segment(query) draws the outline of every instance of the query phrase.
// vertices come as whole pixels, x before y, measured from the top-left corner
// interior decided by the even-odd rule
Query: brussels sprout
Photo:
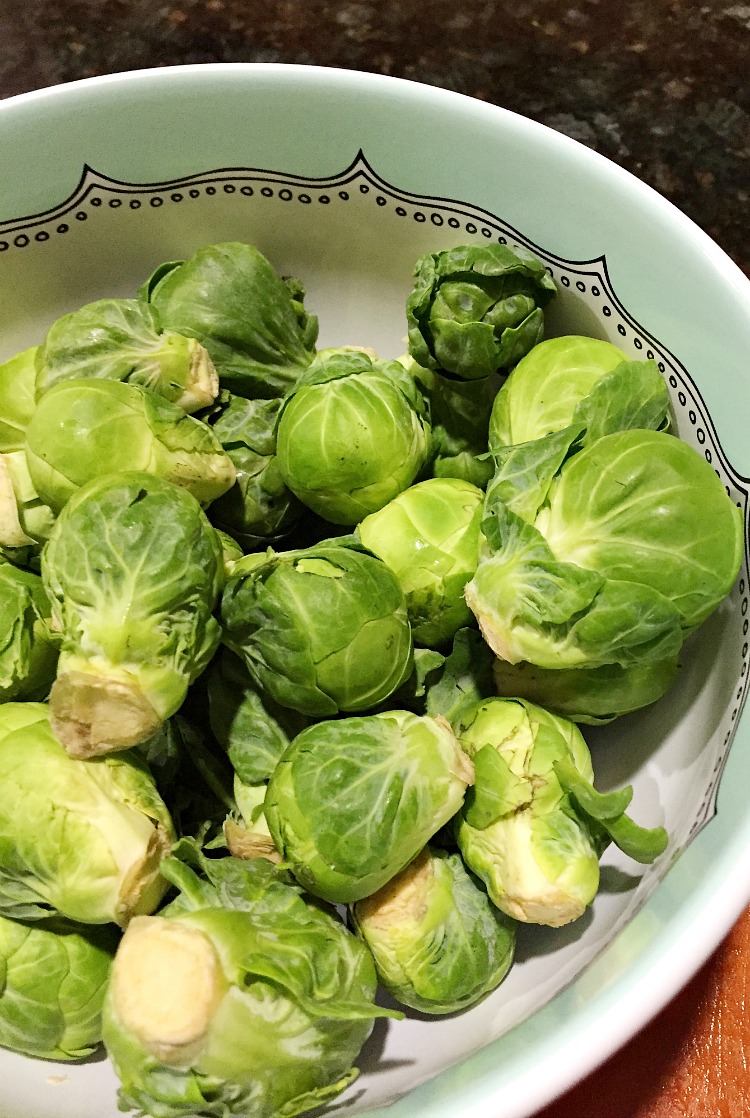
[[[222,393],[227,397],[207,420],[212,425],[214,433],[236,468],[237,480],[235,485],[212,506],[210,517],[215,526],[228,532],[248,550],[273,543],[289,534],[303,515],[305,508],[285,485],[276,460],[274,427],[280,404],[279,400],[250,400]]]
[[[68,379],[95,378],[134,383],[159,394],[189,413],[208,405],[218,393],[218,381],[215,369],[205,349],[192,337],[185,337],[171,329],[163,329],[159,317],[152,307],[136,299],[102,299],[61,317],[50,328],[36,356],[36,392],[38,398],[60,381]]]
[[[52,624],[61,634],[62,644],[57,677],[50,696],[53,729],[72,756],[85,757],[129,747],[147,739],[183,702],[189,685],[207,665],[220,639],[220,628],[212,614],[224,577],[219,539],[194,497],[183,489],[152,475],[137,472],[106,476],[87,484],[68,501],[54,528],[43,555],[43,579],[52,604]]]
[[[483,701],[465,718],[459,741],[475,763],[475,783],[458,818],[457,839],[467,866],[485,882],[492,902],[516,920],[559,927],[579,917],[594,898],[599,884],[599,856],[611,839],[637,861],[652,862],[666,847],[666,834],[661,827],[643,831],[624,814],[633,792],[630,788],[604,796],[594,791],[591,761],[584,739],[574,724],[528,702],[495,698]]]
[[[390,711],[372,715],[317,723],[302,732],[283,755],[270,780],[263,808],[273,841],[301,884],[314,894],[332,902],[349,903],[372,894],[405,867],[430,839],[457,811],[473,778],[472,766],[445,720],[418,716],[405,711]]]
[[[111,927],[81,928],[61,920],[50,920],[31,925],[0,917],[0,1045],[26,1055],[62,1061],[82,1059],[94,1052],[101,1040],[101,1010],[119,934]]]
[[[465,868],[460,855],[427,847],[399,874],[371,896],[357,902],[352,909],[354,925],[372,952],[380,982],[398,1002],[430,1015],[446,1014],[470,1007],[501,983],[511,966],[515,944],[515,924],[491,903],[485,891]]]
[[[71,920],[91,924],[114,922],[124,927],[132,915],[153,912],[168,887],[159,872],[159,864],[174,839],[173,823],[145,765],[133,756],[82,761],[68,756],[53,734],[47,717],[0,736],[0,914],[17,919],[38,920],[57,912]]]
[[[607,663],[630,665],[675,658],[686,633],[702,622],[730,591],[741,565],[742,518],[710,465],[686,443],[659,431],[631,430],[603,436],[568,460],[550,487],[548,500],[532,526],[488,494],[479,565],[465,595],[491,648],[511,664],[524,660],[543,668],[595,667]]]
[[[543,308],[555,294],[556,288],[540,259],[520,246],[514,249],[498,244],[461,246],[422,256],[415,266],[415,284],[406,304],[409,352],[419,365],[444,372],[464,380],[482,379],[496,372],[507,372],[542,339],[544,324]]]
[[[23,450],[25,442],[25,432],[36,405],[35,387],[37,347],[32,347],[16,355],[0,365],[0,454]]]
[[[478,380],[463,381],[444,376],[432,370],[422,369],[409,357],[400,359],[416,378],[428,402],[432,432],[432,445],[429,469],[433,476],[458,478],[484,489],[493,475],[493,462],[487,453],[489,420],[495,398],[501,383],[500,374],[493,374]]]
[[[44,619],[49,617],[50,607],[40,576],[5,563],[0,563],[0,704],[16,698],[46,698],[56,674],[57,651],[48,638]]]
[[[475,572],[478,560],[479,529],[484,498],[482,491],[469,483],[451,478],[433,478],[410,487],[377,512],[365,518],[359,526],[358,533],[364,546],[384,561],[396,575],[403,590],[415,643],[428,646],[438,646],[450,640],[459,628],[470,622],[472,616],[463,596],[464,586]]]
[[[278,703],[309,715],[325,717],[344,711],[368,710],[392,694],[407,677],[412,665],[412,640],[404,597],[395,576],[382,561],[358,548],[333,542],[302,550],[261,557],[251,555],[238,564],[224,591],[220,609],[225,643],[242,658],[256,685]]]
[[[373,1004],[377,978],[367,948],[322,906],[308,904],[300,890],[265,859],[202,861],[203,880],[185,865],[170,859],[164,869],[183,892],[160,916],[137,918],[131,923],[117,952],[104,1010],[103,1039],[121,1082],[120,1106],[160,1118],[214,1118],[221,1113],[266,1118],[296,1114],[319,1107],[340,1093],[358,1074],[352,1064],[378,1017],[395,1015]]]
[[[551,669],[539,668],[527,663],[511,664],[499,659],[495,662],[494,675],[497,693],[504,696],[525,698],[575,722],[587,724],[605,724],[624,714],[640,709],[658,700],[668,689],[677,675],[680,661],[676,657],[624,667],[618,664],[606,664],[591,668]]]
[[[730,498],[712,466],[697,451],[681,440],[656,431],[634,430],[605,436],[574,457],[561,472],[550,494],[549,504],[535,522],[558,559],[597,572],[610,580],[628,580],[647,585],[671,600],[679,610],[686,631],[701,624],[731,590],[742,562],[743,535],[740,511]]]
[[[496,467],[487,491],[489,500],[501,500],[512,510],[531,522],[547,497],[551,484],[567,456],[607,434],[632,428],[663,429],[669,422],[669,399],[666,385],[654,360],[629,362],[621,351],[609,343],[576,335],[542,342],[517,365],[498,394],[493,407],[488,436]]]
[[[259,690],[241,659],[226,648],[222,648],[205,673],[209,724],[214,738],[226,751],[233,768],[243,783],[254,785],[269,778],[279,759],[296,735],[309,725],[309,719],[295,710],[280,705]]]
[[[320,354],[283,402],[277,426],[277,463],[286,485],[315,513],[334,523],[354,525],[371,512],[377,511],[413,482],[427,458],[430,447],[430,431],[424,401],[413,377],[399,361],[374,360],[366,353],[350,349],[332,349]]]
[[[560,430],[571,424],[581,402],[615,369],[627,360],[625,352],[609,342],[576,335],[569,335],[540,342],[518,364],[504,383],[494,402],[489,427],[489,442],[493,448],[528,442]]]
[[[283,280],[256,247],[231,241],[201,248],[187,261],[161,266],[140,292],[157,311],[164,325],[189,337],[198,339],[206,348],[217,368],[222,386],[239,395],[251,398],[276,398],[289,390],[314,356],[318,325],[316,317],[307,313],[303,305],[304,292],[297,280]]]
[[[29,472],[25,452],[22,450],[0,455],[0,548],[12,563],[19,554],[26,559],[19,564],[26,567],[29,557],[40,554],[42,545],[48,538],[55,520],[55,514],[40,498],[33,485]]]
[[[235,482],[236,470],[210,428],[165,399],[137,385],[104,380],[76,379],[60,382],[42,397],[27,429],[26,455],[31,480],[39,496],[57,513],[81,486],[102,475],[136,470],[155,474],[187,489],[202,504],[208,504],[227,491]]]

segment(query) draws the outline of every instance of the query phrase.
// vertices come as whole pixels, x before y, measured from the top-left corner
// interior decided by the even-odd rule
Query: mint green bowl
[[[130,295],[158,262],[187,256],[201,244],[228,239],[254,241],[281,271],[300,276],[321,322],[321,345],[362,343],[392,358],[404,350],[404,305],[416,256],[452,244],[497,240],[529,246],[545,260],[560,288],[548,330],[608,337],[635,357],[655,357],[670,386],[679,433],[711,462],[747,518],[750,465],[750,284],[724,253],[686,217],[641,182],[578,143],[511,113],[443,90],[357,72],[275,65],[217,65],[157,69],[73,83],[0,102],[0,360],[37,341],[57,316],[104,294]],[[333,1109],[346,1115],[382,1113],[402,1118],[525,1118],[584,1075],[641,1027],[698,969],[750,900],[750,735],[743,709],[748,687],[748,560],[726,603],[690,643],[679,683],[654,707],[588,735],[601,788],[633,781],[639,822],[668,827],[671,847],[653,867],[643,869],[606,854],[603,887],[590,914],[563,930],[525,928],[516,964],[500,990],[465,1015],[379,1024],[361,1057],[362,1076]],[[0,1111],[4,1118],[115,1118],[115,1078],[105,1059],[70,1067],[0,1053]]]

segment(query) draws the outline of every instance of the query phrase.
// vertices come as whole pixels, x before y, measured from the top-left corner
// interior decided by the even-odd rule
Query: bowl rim
[[[466,94],[416,80],[345,67],[295,63],[265,62],[209,62],[146,67],[97,75],[47,85],[0,99],[0,113],[53,98],[57,99],[83,91],[146,81],[166,84],[178,77],[197,77],[267,74],[291,79],[330,80],[345,86],[351,84],[375,88],[411,90],[412,95],[454,103],[488,118],[501,117],[513,126],[530,131],[567,149],[647,197],[651,204],[660,208],[688,234],[699,242],[702,248],[739,288],[746,297],[750,297],[750,279],[720,245],[688,215],[653,187],[603,154],[542,122],[515,111]],[[0,212],[0,221],[8,220]]]
[[[504,1118],[526,1118],[561,1095],[602,1064],[660,1012],[691,979],[727,935],[750,901],[750,879],[743,861],[750,842],[750,812],[711,866],[674,918],[666,922],[616,980],[576,1009],[575,1029],[543,1039],[531,1055],[511,1059],[507,1086],[500,1089],[505,1070],[486,1066],[480,1057],[502,1043],[503,1037],[489,1043],[483,1050],[444,1070],[396,1102],[382,1108],[383,1112],[434,1118],[496,1118],[496,1106],[502,1097]],[[230,63],[195,63],[121,71],[49,85],[0,100],[0,125],[4,114],[53,99],[124,85],[147,83],[166,86],[177,77],[244,79],[262,75],[287,81],[332,82],[339,89],[396,90],[497,121],[572,154],[643,198],[680,235],[688,237],[707,262],[730,284],[750,312],[750,280],[723,248],[690,217],[643,180],[600,153],[549,126],[504,107],[420,81],[341,67],[279,63],[234,62]],[[460,1086],[449,1082],[457,1066],[477,1074],[469,1079],[462,1074]],[[733,749],[737,750],[740,727],[748,717],[743,710],[737,720]],[[587,967],[572,980],[573,987]],[[654,892],[663,891],[664,878]],[[690,846],[701,844],[700,834]],[[429,1084],[435,1094],[424,1093]],[[550,999],[555,1002],[565,990]]]

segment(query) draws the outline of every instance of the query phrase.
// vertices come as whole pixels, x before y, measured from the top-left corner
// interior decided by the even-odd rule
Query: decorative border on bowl
[[[711,464],[742,513],[745,530],[745,555],[742,571],[734,592],[742,619],[742,645],[735,701],[722,726],[722,744],[689,836],[689,842],[715,814],[719,784],[749,688],[749,595],[750,480],[735,471],[722,449],[714,424],[699,390],[682,364],[628,312],[616,295],[610,279],[605,256],[579,261],[561,258],[545,250],[495,214],[455,199],[417,195],[402,190],[378,176],[360,149],[353,162],[336,176],[312,178],[264,169],[239,167],[222,168],[177,179],[147,183],[132,183],[111,178],[85,165],[78,185],[64,202],[46,211],[0,223],[0,254],[42,247],[53,238],[72,233],[77,224],[101,219],[108,210],[156,209],[190,203],[200,198],[235,196],[238,204],[252,198],[271,205],[346,206],[356,196],[392,213],[395,220],[451,229],[464,241],[473,238],[528,248],[544,261],[551,276],[564,289],[570,289],[598,316],[608,320],[623,347],[632,349],[636,356],[656,361],[669,386],[679,433]]]

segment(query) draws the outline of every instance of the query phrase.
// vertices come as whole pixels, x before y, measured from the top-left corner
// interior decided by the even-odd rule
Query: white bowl
[[[498,240],[527,245],[545,260],[561,291],[548,317],[550,333],[587,333],[612,340],[635,357],[655,356],[669,384],[680,434],[710,460],[747,520],[750,465],[750,284],[724,253],[688,219],[644,184],[576,142],[506,111],[443,90],[357,72],[277,65],[209,65],[145,71],[72,83],[0,102],[0,360],[41,339],[48,325],[61,314],[101,295],[131,295],[158,262],[187,256],[200,245],[230,239],[254,242],[282,272],[298,275],[321,322],[320,345],[363,343],[392,358],[404,352],[404,306],[416,257],[454,244]],[[382,1107],[393,1118],[525,1118],[584,1075],[641,1027],[698,969],[750,900],[749,726],[742,712],[748,690],[748,561],[725,604],[691,640],[680,679],[663,701],[587,735],[601,789],[634,782],[633,813],[643,825],[665,824],[671,837],[669,850],[647,870],[607,852],[601,891],[588,915],[564,929],[521,928],[516,966],[498,990],[470,1012],[430,1021],[415,1014],[398,1024],[378,1025],[360,1060],[364,1074],[332,1109],[358,1116]],[[115,1118],[115,1076],[104,1058],[81,1065],[57,1065],[0,1051],[0,1109],[5,1118]]]

